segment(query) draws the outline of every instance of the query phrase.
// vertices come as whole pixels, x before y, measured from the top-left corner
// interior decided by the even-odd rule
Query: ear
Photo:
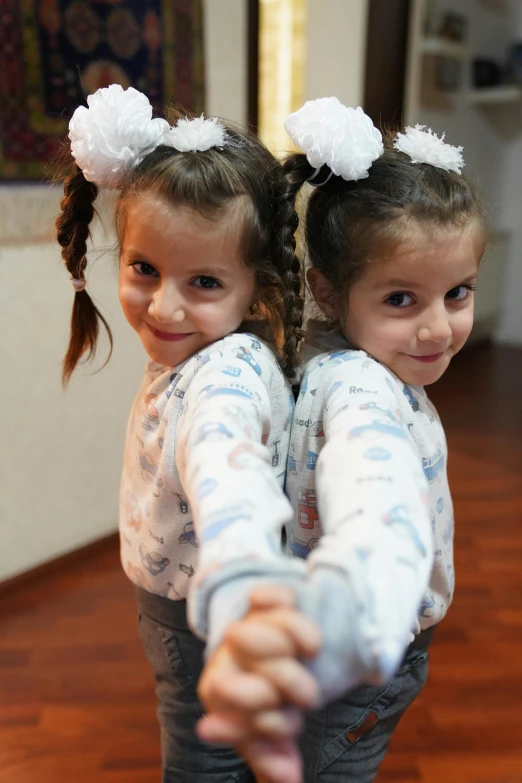
[[[315,301],[322,311],[329,319],[336,319],[335,300],[335,292],[333,286],[322,273],[311,266],[306,273],[307,281]]]
[[[260,306],[262,302],[262,290],[258,283],[256,275],[255,286],[251,298],[248,305],[247,305],[243,320],[249,321],[254,320],[259,317],[258,313]]]

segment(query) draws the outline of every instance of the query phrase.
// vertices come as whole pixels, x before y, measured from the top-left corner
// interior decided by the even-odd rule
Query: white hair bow
[[[87,180],[93,182],[101,188],[112,189],[120,187],[127,171],[140,163],[145,156],[161,145],[170,146],[180,151],[204,151],[212,147],[223,147],[228,137],[224,127],[216,118],[180,119],[173,128],[166,120],[152,117],[152,106],[144,94],[131,87],[125,90],[120,85],[114,84],[106,88],[101,88],[87,98],[88,108],[81,106],[76,109],[69,123],[69,136],[72,154]]]

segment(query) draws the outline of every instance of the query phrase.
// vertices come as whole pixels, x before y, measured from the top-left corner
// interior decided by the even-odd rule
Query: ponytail
[[[278,189],[279,193],[275,217],[274,233],[271,245],[271,258],[280,275],[280,291],[283,308],[282,318],[283,328],[283,366],[288,377],[292,378],[299,363],[298,350],[303,334],[302,326],[304,305],[303,288],[303,271],[301,262],[296,253],[296,243],[295,234],[300,223],[295,206],[297,195],[310,173],[311,168],[304,155],[290,157],[283,165]],[[304,158],[305,167],[300,160],[298,165],[292,162],[293,158]]]

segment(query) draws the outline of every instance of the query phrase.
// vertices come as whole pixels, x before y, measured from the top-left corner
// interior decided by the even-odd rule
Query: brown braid
[[[90,235],[90,226],[94,213],[94,204],[98,191],[97,186],[86,180],[80,169],[76,168],[75,172],[64,181],[64,196],[61,202],[62,211],[56,221],[57,239],[62,248],[62,256],[71,277],[77,280],[83,279],[87,261],[87,241]],[[112,351],[112,334],[108,324],[93,302],[87,291],[83,290],[75,293],[71,321],[71,331],[69,345],[63,361],[62,379],[65,386],[68,382],[71,375],[82,356],[86,353],[86,361],[94,358],[99,332],[99,324],[102,323],[108,334],[110,345],[109,359]]]
[[[278,179],[278,196],[275,200],[276,208],[274,232],[270,250],[271,259],[279,275],[278,288],[280,292],[282,307],[281,319],[283,326],[284,341],[282,347],[284,367],[287,377],[292,377],[299,363],[298,348],[303,335],[302,328],[304,301],[302,294],[303,282],[301,263],[296,253],[296,242],[295,235],[299,222],[295,206],[296,196],[301,186],[287,177],[284,169],[280,169]]]

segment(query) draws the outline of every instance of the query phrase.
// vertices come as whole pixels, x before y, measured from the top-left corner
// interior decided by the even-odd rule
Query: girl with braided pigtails
[[[195,690],[203,664],[204,640],[214,647],[231,621],[245,614],[250,586],[266,579],[290,583],[300,578],[301,569],[281,557],[281,530],[293,515],[283,489],[294,402],[289,381],[296,369],[302,310],[300,265],[295,253],[294,233],[297,225],[293,191],[280,164],[252,134],[214,119],[154,118],[147,97],[135,90],[114,85],[97,91],[72,115],[69,138],[77,169],[66,181],[56,233],[75,292],[70,342],[62,371],[66,383],[80,360],[94,356],[100,323],[111,336],[109,326],[93,303],[86,287],[86,244],[98,189],[117,189],[116,226],[119,248],[119,298],[126,318],[139,337],[150,359],[129,419],[120,496],[121,557],[124,570],[136,587],[140,635],[156,678],[165,781],[224,783],[254,780],[244,761],[231,751],[200,742],[193,728],[202,714]],[[314,685],[307,672],[310,693],[287,693],[305,707]]]

